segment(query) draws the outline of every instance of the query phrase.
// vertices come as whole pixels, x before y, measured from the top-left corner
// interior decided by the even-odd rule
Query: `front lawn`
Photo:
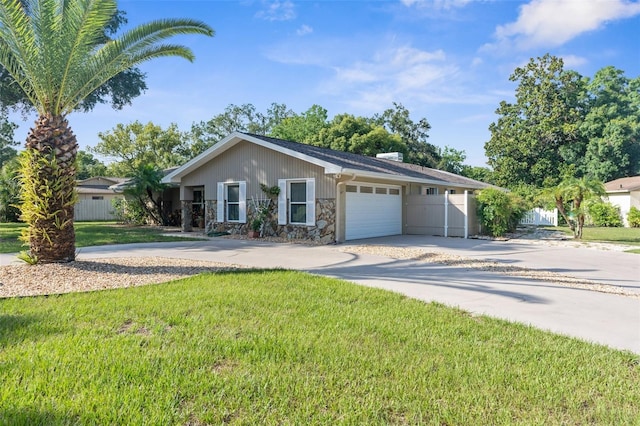
[[[76,238],[76,247],[83,247],[99,245],[156,242],[180,241],[184,238],[176,237],[172,237],[161,235],[165,231],[160,228],[144,226],[135,226],[121,225],[114,222],[75,222]],[[21,230],[27,225],[12,223],[0,223],[0,253],[15,253],[26,249],[22,242],[18,240]]]
[[[583,241],[605,242],[628,245],[636,245],[640,246],[640,228],[607,227],[585,227],[583,229]],[[561,226],[557,228],[545,228],[551,230],[560,230],[570,236],[574,236],[568,226]]]
[[[253,271],[202,275],[167,284],[81,294],[0,300],[0,424],[22,425],[41,424],[319,424],[636,424],[640,416],[640,357],[504,321],[477,316],[438,304],[427,304],[389,292],[293,271]]]

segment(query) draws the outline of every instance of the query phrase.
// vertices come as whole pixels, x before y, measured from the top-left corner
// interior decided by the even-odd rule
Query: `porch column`
[[[182,221],[181,226],[183,232],[189,232],[193,229],[192,225],[193,217],[193,202],[190,200],[182,200],[181,203],[181,209],[182,215],[181,213]]]
[[[193,188],[181,186],[180,189],[181,211],[181,227],[183,232],[189,232],[193,230],[192,221],[193,223]]]

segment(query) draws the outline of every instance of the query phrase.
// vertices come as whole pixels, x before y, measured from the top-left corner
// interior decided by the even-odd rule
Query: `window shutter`
[[[246,223],[247,214],[246,207],[246,181],[240,181],[239,184],[239,223]]]
[[[225,186],[223,182],[217,182],[217,207],[216,222],[220,223],[224,222],[224,192]]]
[[[316,221],[315,214],[315,179],[306,179],[306,197],[307,195],[306,204],[306,226],[315,226]]]
[[[279,179],[278,182],[279,191],[278,200],[278,225],[287,225],[287,183],[285,179]]]

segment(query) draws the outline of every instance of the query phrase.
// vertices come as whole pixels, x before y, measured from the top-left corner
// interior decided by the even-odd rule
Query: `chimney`
[[[403,162],[403,154],[400,152],[392,152],[388,153],[380,153],[376,155],[376,158],[378,158],[390,160],[399,162]]]

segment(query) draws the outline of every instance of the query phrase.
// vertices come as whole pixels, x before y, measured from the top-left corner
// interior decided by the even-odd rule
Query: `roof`
[[[640,176],[635,176],[633,177],[627,177],[618,179],[605,183],[605,189],[607,193],[622,192],[628,192],[633,191],[640,190]]]
[[[116,192],[111,189],[107,188],[85,187],[87,186],[77,186],[76,189],[77,193],[82,194],[113,194]]]
[[[317,165],[324,168],[326,174],[346,174],[361,177],[379,178],[402,181],[479,189],[492,186],[482,182],[451,173],[407,163],[371,157],[340,151],[259,135],[238,132],[234,132],[201,154],[166,176],[162,182],[180,182],[182,177],[195,170],[231,147],[244,140]]]
[[[91,177],[87,179],[77,181],[76,185],[77,187],[92,188],[101,189],[105,189],[112,185],[121,183],[127,180],[127,178],[98,176],[96,177]]]

